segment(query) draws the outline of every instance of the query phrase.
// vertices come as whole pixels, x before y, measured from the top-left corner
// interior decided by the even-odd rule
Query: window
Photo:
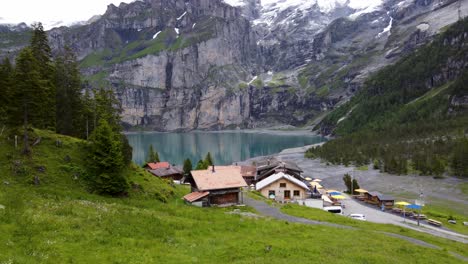
[[[275,191],[273,190],[269,190],[268,194],[268,198],[273,199],[275,198]]]
[[[294,196],[300,196],[300,191],[298,190],[294,190],[293,195]]]
[[[286,183],[280,183],[280,188],[286,188]]]

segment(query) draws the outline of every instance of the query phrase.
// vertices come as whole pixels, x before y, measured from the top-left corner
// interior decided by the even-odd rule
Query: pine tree
[[[360,187],[356,179],[353,179],[352,182],[352,190],[354,195],[354,190],[359,189]]]
[[[93,189],[98,193],[114,195],[124,193],[128,188],[128,184],[126,178],[123,176],[122,171],[126,165],[123,153],[123,148],[120,134],[115,132],[106,120],[100,120],[99,124],[90,136],[89,159],[89,167],[91,171],[91,175],[96,175],[90,179]]]
[[[23,153],[27,155],[30,151],[29,146],[28,130],[30,125],[35,125],[40,123],[40,117],[36,114],[40,112],[40,101],[37,96],[38,91],[42,91],[44,83],[41,81],[37,62],[32,53],[31,49],[25,48],[19,54],[16,61],[16,67],[14,77],[16,83],[11,96],[11,105],[8,116],[9,120],[8,123],[13,126],[23,125],[24,133],[23,137],[24,144]]]
[[[32,25],[33,27],[33,32],[30,45],[31,50],[34,57],[38,64],[38,68],[41,80],[43,83],[41,90],[36,91],[36,95],[41,105],[37,112],[38,118],[36,121],[35,126],[41,128],[46,128],[55,129],[56,108],[55,110],[56,102],[56,94],[54,76],[55,78],[55,69],[52,60],[52,54],[46,33],[41,23],[36,23]]]
[[[55,79],[56,91],[56,108],[57,112],[56,119],[56,131],[61,134],[76,136],[81,136],[82,134],[80,130],[85,119],[83,111],[84,106],[81,94],[81,84],[79,71],[75,55],[68,46],[65,46],[64,51],[61,55],[56,58],[56,75]]]
[[[455,176],[464,177],[468,177],[468,139],[464,138],[460,140],[459,141],[459,142],[455,147],[451,160],[451,165],[452,171]]]
[[[92,98],[88,89],[86,89],[84,95],[82,95],[82,106],[80,115],[83,119],[79,125],[78,126],[79,131],[81,131],[80,133],[84,138],[88,140],[89,138],[90,133],[94,130],[95,126],[94,125],[94,116],[96,115],[94,110],[95,100]]]
[[[110,89],[101,88],[95,91],[94,90],[95,108],[95,123],[104,118],[112,128],[113,130],[118,131],[122,130],[121,123],[120,114],[122,110],[119,102],[115,96],[114,92]]]
[[[209,151],[205,157],[204,162],[207,169],[210,166],[214,165],[213,162],[211,155],[211,154]]]
[[[3,125],[7,120],[8,109],[11,107],[13,87],[13,68],[8,58],[5,58],[0,67],[0,124]]]
[[[351,193],[351,187],[352,189],[351,184],[352,182],[351,177],[348,173],[344,174],[343,179],[345,185],[347,189],[347,192],[350,193]]]
[[[207,169],[203,160],[199,160],[195,169],[196,170],[202,170]]]
[[[184,160],[183,169],[185,175],[191,174],[190,173],[193,168],[192,165],[191,160],[187,158],[187,159]]]

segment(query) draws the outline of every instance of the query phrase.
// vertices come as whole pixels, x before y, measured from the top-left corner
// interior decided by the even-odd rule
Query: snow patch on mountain
[[[389,12],[387,12],[387,16],[388,14],[390,18],[390,21],[387,27],[383,29],[383,31],[378,34],[377,37],[378,38],[379,38],[383,35],[387,33],[388,33],[389,37],[391,33],[390,29],[391,30],[393,23],[393,16],[392,18],[389,14]]]
[[[223,0],[225,3],[229,5],[234,7],[238,7],[246,5],[246,3],[242,0]]]
[[[382,4],[384,0],[371,0],[373,1],[365,0],[261,0],[262,9],[260,18],[255,20],[254,24],[265,24],[270,25],[277,22],[276,20],[282,12],[289,11],[290,14],[283,20],[288,20],[302,13],[313,9],[325,14],[331,13],[340,8],[348,7],[356,11],[350,18],[355,18],[362,14],[372,12],[378,9]],[[244,5],[242,0],[225,0],[225,2],[234,2],[230,5],[236,6],[240,6]]]

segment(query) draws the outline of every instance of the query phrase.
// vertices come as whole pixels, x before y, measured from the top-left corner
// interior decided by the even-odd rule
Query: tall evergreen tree
[[[190,172],[193,168],[190,158],[189,160],[188,158],[184,160],[183,169],[185,175],[191,174],[190,173]]]
[[[199,160],[195,169],[196,170],[203,170],[208,168],[205,166],[205,162],[203,160]]]
[[[214,164],[212,159],[211,154],[209,151],[205,157],[204,162],[206,167],[208,168],[208,167],[213,165]]]
[[[104,118],[112,128],[116,131],[121,131],[120,114],[122,110],[119,100],[116,97],[114,93],[111,89],[100,88],[94,92],[95,106],[95,123]]]
[[[20,53],[17,58],[14,78],[16,83],[11,97],[12,101],[9,110],[9,125],[16,126],[23,125],[24,133],[24,144],[23,153],[28,154],[30,151],[29,146],[28,129],[30,124],[35,125],[41,123],[41,117],[37,115],[40,111],[41,106],[40,101],[37,96],[38,91],[43,91],[44,83],[40,78],[38,64],[33,55],[31,49],[25,48]]]
[[[5,58],[0,66],[0,120],[0,124],[3,125],[7,120],[8,108],[11,107],[13,87],[13,68],[8,58]]]
[[[80,115],[84,119],[80,122],[82,123],[78,125],[79,130],[81,131],[81,135],[86,139],[88,140],[90,134],[93,130],[95,128],[94,124],[95,124],[94,120],[96,114],[94,110],[95,108],[95,100],[91,97],[89,89],[86,89],[84,95],[82,95],[82,106]]]
[[[464,138],[460,140],[459,141],[459,142],[455,147],[451,160],[451,165],[452,171],[455,176],[464,177],[468,177],[468,139]]]
[[[54,80],[55,75],[54,73],[55,69],[52,60],[52,53],[48,41],[47,35],[41,23],[36,23],[32,25],[33,27],[33,32],[30,45],[31,50],[34,57],[38,64],[38,68],[41,81],[42,79],[43,85],[41,91],[35,91],[41,106],[38,110],[37,114],[39,117],[35,126],[42,128],[48,128],[55,129],[55,125],[56,111],[55,106],[56,94]]]
[[[351,193],[351,190],[352,180],[350,175],[346,173],[343,177],[343,180],[345,185],[347,189],[347,192],[350,193]]]
[[[152,144],[150,144],[148,156],[147,162],[160,162],[159,156],[158,152],[155,151]]]
[[[63,53],[56,58],[56,75],[55,79],[56,89],[56,131],[61,134],[76,136],[82,136],[80,129],[83,125],[84,121],[83,105],[81,93],[81,84],[79,71],[75,56],[71,49],[67,46],[66,46]]]
[[[121,172],[126,165],[123,153],[123,148],[120,134],[114,131],[105,119],[103,119],[92,133],[90,138],[89,157],[89,167],[93,176],[91,179],[92,187],[99,193],[115,195],[125,192],[128,188],[128,184],[126,179]]]

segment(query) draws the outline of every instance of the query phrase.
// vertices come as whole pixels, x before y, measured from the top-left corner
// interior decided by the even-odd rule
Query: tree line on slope
[[[129,186],[122,172],[131,162],[132,151],[125,136],[121,134],[122,128],[120,124],[120,108],[112,90],[101,87],[97,89],[86,89],[84,93],[76,57],[72,50],[67,46],[54,57],[48,42],[47,35],[41,23],[33,24],[33,33],[29,46],[21,50],[13,65],[7,57],[0,66],[0,126],[10,128],[10,136],[22,134],[23,140],[22,153],[27,156],[33,155],[29,136],[31,128],[46,129],[61,134],[80,138],[88,140],[88,160],[89,182],[92,190],[99,193],[115,195],[125,193]]]
[[[468,176],[468,146],[467,142],[468,112],[465,104],[456,101],[468,97],[468,70],[465,65],[468,60],[468,43],[468,18],[453,25],[432,43],[423,47],[394,65],[387,67],[373,75],[366,81],[363,89],[348,103],[332,112],[322,123],[322,127],[337,127],[334,131],[338,138],[327,143],[321,147],[309,150],[306,156],[324,158],[330,162],[347,165],[352,163],[358,165],[374,163],[374,167],[390,173],[403,174],[414,172],[422,174],[439,176],[446,172],[459,176]]]

